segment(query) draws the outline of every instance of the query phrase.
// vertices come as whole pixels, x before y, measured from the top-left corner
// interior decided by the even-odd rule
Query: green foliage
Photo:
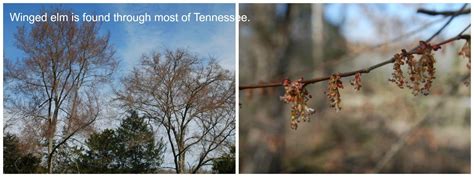
[[[86,145],[89,149],[85,151],[85,154],[82,154],[79,159],[79,163],[81,167],[80,171],[83,173],[112,173],[118,170],[117,165],[114,165],[114,159],[116,159],[119,154],[117,139],[114,130],[110,129],[107,129],[100,133],[95,133],[90,136],[86,141]]]
[[[130,116],[121,123],[120,127],[115,130],[111,129],[107,129],[99,133],[92,134],[86,142],[88,149],[79,157],[80,171],[83,173],[151,173],[156,172],[163,161],[164,145],[162,140],[156,143],[152,132],[150,128],[143,119],[134,111],[132,111]]]
[[[214,160],[213,161],[213,165],[212,170],[216,173],[231,173],[231,174],[235,173],[235,146],[233,146],[230,148],[231,152],[226,154]]]
[[[39,166],[40,160],[39,158],[34,156],[33,154],[29,153],[25,155],[20,152],[19,145],[19,140],[15,135],[7,133],[3,138],[3,144],[4,142],[3,151],[3,161],[4,165],[3,167],[4,173],[36,173]]]

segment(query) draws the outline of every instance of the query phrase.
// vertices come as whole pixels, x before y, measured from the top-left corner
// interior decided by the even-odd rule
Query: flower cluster
[[[421,40],[419,46],[413,50],[408,52],[404,49],[394,55],[391,61],[393,64],[393,71],[392,76],[389,80],[402,89],[406,87],[410,89],[413,95],[417,96],[418,94],[429,95],[432,84],[435,78],[436,70],[435,65],[436,61],[432,52],[442,48],[439,46],[447,42],[434,45],[432,45]],[[288,79],[284,80],[282,84],[285,90],[285,94],[279,98],[284,102],[291,104],[291,129],[297,129],[299,122],[303,121],[305,122],[310,120],[309,116],[315,113],[314,109],[308,107],[307,103],[311,96],[305,88],[306,84],[322,81],[328,79],[328,87],[325,93],[330,101],[330,106],[335,108],[336,112],[341,111],[341,96],[339,90],[344,88],[341,79],[341,73],[336,73],[327,78],[310,82],[304,82],[302,78],[295,81],[291,81]],[[354,86],[354,90],[358,91],[362,88],[361,71],[366,73],[373,69],[390,62],[385,62],[366,69],[342,74],[343,77],[354,75],[354,78],[349,83]],[[467,40],[466,43],[458,54],[468,59],[467,67],[470,71],[470,40]],[[406,64],[406,68],[401,67]]]
[[[362,86],[361,77],[361,72],[360,74],[359,72],[355,74],[354,79],[350,81],[350,83],[353,87],[354,85],[354,90],[359,91]]]
[[[339,88],[343,89],[343,85],[341,80],[340,80],[341,78],[339,74],[332,74],[329,80],[328,87],[326,93],[327,96],[330,100],[330,104],[332,108],[333,106],[336,110],[337,111],[341,110],[341,99],[340,97]]]
[[[403,89],[404,87],[404,78],[403,73],[401,68],[401,64],[402,65],[406,64],[404,63],[402,55],[397,53],[398,54],[395,54],[393,58],[394,62],[393,67],[394,72],[392,74],[392,78],[389,79],[389,81],[394,82],[398,86]]]
[[[392,77],[388,81],[394,82],[399,88],[404,88],[404,84],[405,86],[412,90],[412,94],[416,96],[421,92],[424,95],[429,95],[433,80],[435,79],[435,72],[436,70],[434,66],[435,62],[436,62],[432,53],[433,50],[438,49],[425,42],[421,41],[419,46],[412,54],[403,49],[400,53],[395,54],[393,58],[394,62]],[[401,66],[405,64],[409,65],[408,66],[408,71],[409,79],[405,79]],[[420,55],[420,57],[417,61],[413,54]]]
[[[303,78],[293,81],[293,82],[287,79],[283,81],[283,85],[285,90],[285,94],[279,98],[284,102],[292,104],[291,111],[291,128],[297,130],[298,124],[301,120],[305,122],[310,120],[309,117],[310,115],[314,114],[315,110],[307,106],[308,100],[312,97],[304,87]]]
[[[432,53],[433,50],[429,44],[422,42],[421,41],[420,45],[423,49],[422,50],[421,56],[418,62],[418,71],[420,72],[416,73],[420,76],[420,81],[425,84],[424,85],[422,89],[421,87],[421,93],[424,95],[428,95],[430,92],[431,86],[433,81],[436,77],[435,78],[435,73],[436,69],[435,69],[434,65],[436,61]],[[414,90],[414,95],[417,95],[420,90]]]

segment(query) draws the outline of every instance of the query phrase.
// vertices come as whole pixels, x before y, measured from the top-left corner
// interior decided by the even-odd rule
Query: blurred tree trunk
[[[314,51],[313,49],[312,51],[313,61],[317,62],[318,63],[323,61],[324,52],[323,48],[324,42],[324,36],[323,9],[323,5],[321,4],[312,4],[311,7],[311,37]]]
[[[273,141],[270,141],[274,147],[270,149],[269,153],[270,159],[270,164],[268,172],[273,173],[279,173],[282,171],[282,167],[285,149],[286,142],[285,141],[285,137],[288,125],[286,120],[281,118],[280,115],[285,114],[284,104],[277,104],[268,110],[268,114],[274,123],[273,127],[269,127],[270,136]],[[279,27],[279,33],[284,37],[286,42],[279,51],[283,51],[277,57],[277,69],[275,75],[280,76],[286,76],[288,73],[288,68],[290,65],[290,57],[292,42],[290,34],[293,10],[294,12],[295,10],[293,5],[289,4],[287,6],[287,10]],[[283,95],[284,90],[280,90],[278,95]],[[267,101],[273,101],[268,99],[267,99]],[[269,106],[272,103],[268,103]]]
[[[277,11],[277,5],[252,5],[249,12],[254,14],[256,18],[255,23],[250,23],[252,29],[256,34],[252,40],[256,41],[245,55],[252,53],[256,59],[245,61],[249,63],[249,75],[243,76],[257,75],[262,77],[256,78],[273,78],[284,79],[282,77],[287,75],[290,67],[290,54],[292,50],[291,31],[291,25],[293,18],[293,11],[295,10],[293,5],[278,5],[281,9]],[[256,114],[261,114],[266,116],[260,118],[261,122],[255,122],[261,131],[258,135],[255,134],[251,136],[260,136],[262,141],[261,145],[249,147],[255,151],[248,153],[245,158],[249,158],[248,163],[246,162],[243,167],[243,171],[262,173],[277,173],[282,171],[284,153],[285,151],[285,136],[288,126],[287,119],[282,119],[281,115],[286,115],[285,104],[274,104],[274,99],[260,99],[256,102],[252,103],[245,103],[246,107],[251,107],[259,105],[274,105],[274,106],[258,110]],[[279,89],[275,95],[283,95],[283,90]],[[260,93],[266,93],[270,90],[260,90]]]
[[[324,19],[323,4],[311,4],[311,30],[312,54],[312,58],[313,66],[318,66],[324,64],[325,54],[324,27],[325,27],[324,23]],[[322,104],[326,98],[321,96],[319,97],[315,97],[316,111],[322,110],[328,104]],[[326,66],[324,69],[316,69],[312,70],[313,76],[322,76],[327,75],[330,71],[329,72]],[[324,82],[323,85],[318,86],[320,87],[325,87],[328,85]],[[312,91],[313,94],[316,91]],[[313,88],[316,89],[321,89],[319,88]]]

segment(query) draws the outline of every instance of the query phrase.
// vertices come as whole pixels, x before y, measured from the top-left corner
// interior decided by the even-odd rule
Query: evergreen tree
[[[129,117],[123,120],[120,126],[115,130],[111,129],[107,129],[100,133],[93,133],[86,142],[88,150],[81,156],[79,160],[82,167],[80,172],[87,173],[156,173],[163,161],[163,155],[165,146],[161,140],[156,143],[153,133],[143,118],[139,117],[135,111],[132,111]]]
[[[120,127],[116,130],[116,134],[119,141],[118,140],[121,168],[124,173],[150,173],[156,171],[161,164],[163,160],[162,154],[164,153],[164,145],[161,139],[156,145],[153,133],[150,128],[144,120],[138,116],[137,112],[132,111],[130,116],[122,122]]]
[[[235,173],[235,146],[231,146],[233,147],[230,147],[230,153],[227,153],[222,156],[219,158],[213,160],[213,165],[212,170],[216,173]]]
[[[3,169],[4,173],[37,173],[37,169],[39,168],[40,159],[32,154],[30,153],[24,155],[20,152],[19,147],[19,140],[15,135],[7,133],[3,138],[3,164],[4,162]]]
[[[118,162],[117,158],[119,150],[118,140],[114,130],[110,129],[106,129],[100,133],[95,133],[90,136],[86,141],[86,145],[88,149],[85,154],[81,155],[80,160],[80,164],[83,166],[80,170],[81,173],[111,173],[118,172],[119,170]]]

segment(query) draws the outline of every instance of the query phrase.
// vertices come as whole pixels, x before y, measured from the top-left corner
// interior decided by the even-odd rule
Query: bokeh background
[[[308,105],[316,110],[309,123],[300,123],[297,130],[290,129],[290,105],[284,104],[279,98],[284,92],[282,87],[267,89],[256,89],[239,91],[241,108],[240,107],[239,143],[240,173],[470,173],[470,87],[463,84],[471,73],[466,67],[467,59],[460,57],[458,53],[465,41],[458,41],[447,45],[435,53],[436,62],[436,77],[429,96],[412,96],[410,89],[401,89],[389,81],[392,71],[392,64],[381,67],[367,75],[362,75],[362,89],[356,93],[349,82],[352,77],[342,79],[345,87],[341,92],[342,110],[338,112],[331,108],[324,92],[327,86],[327,81],[306,86],[312,97]],[[465,4],[240,4],[240,14],[247,14],[252,21],[240,24],[239,79],[240,86],[245,85],[272,82],[279,82],[287,78],[294,80],[302,77],[306,79],[327,76],[333,73],[350,71],[367,67],[388,59],[404,48],[408,50],[416,46],[419,40],[426,40],[443,26],[451,17],[429,15],[417,13],[417,9],[421,8],[438,11],[457,11]],[[432,42],[438,42],[456,35],[470,24],[470,14],[455,17],[449,24]],[[470,34],[470,28],[464,33]]]

